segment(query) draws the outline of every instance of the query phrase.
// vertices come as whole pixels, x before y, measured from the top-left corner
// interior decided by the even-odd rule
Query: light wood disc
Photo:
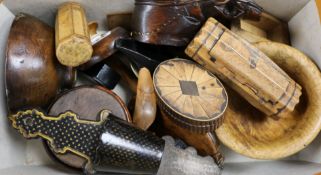
[[[196,132],[203,133],[215,130],[219,126],[228,102],[227,94],[222,84],[215,76],[191,61],[182,59],[173,59],[161,63],[156,69],[154,73],[154,84],[157,95],[159,104],[161,107],[170,117],[174,121],[181,126]]]

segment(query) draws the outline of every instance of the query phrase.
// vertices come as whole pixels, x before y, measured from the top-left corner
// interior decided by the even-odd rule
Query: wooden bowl
[[[270,42],[261,42],[254,45],[268,56],[296,81],[303,87],[303,93],[299,103],[293,112],[289,113],[287,117],[275,120],[266,116],[257,110],[233,91],[228,89],[230,102],[225,114],[225,120],[220,128],[215,132],[221,141],[225,145],[236,152],[249,157],[259,159],[280,159],[294,154],[303,149],[313,141],[320,131],[321,127],[321,75],[318,68],[309,58],[299,51],[287,45]]]
[[[75,70],[70,68],[65,67],[59,64],[55,56],[54,41],[54,29],[36,18],[26,14],[18,14],[12,25],[8,40],[6,56],[6,69],[5,67],[7,101],[9,109],[13,112],[22,108],[45,107],[54,99],[62,86],[72,86],[75,79]]]

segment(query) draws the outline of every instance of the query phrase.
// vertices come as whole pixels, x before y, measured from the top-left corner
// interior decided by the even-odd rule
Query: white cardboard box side
[[[39,141],[30,141],[26,142],[17,132],[9,127],[6,117],[5,103],[4,99],[6,94],[0,93],[0,114],[2,114],[0,121],[0,174],[15,174],[20,175],[39,174],[70,174],[70,171],[66,171],[56,164],[52,162],[44,152],[42,145]],[[227,162],[234,162],[232,163],[227,163],[225,170],[222,174],[254,174],[258,175],[271,174],[314,174],[321,171],[321,165],[319,164],[296,162],[279,161],[263,162],[247,158],[243,156],[239,155],[224,147],[224,151]],[[255,0],[268,11],[277,16],[290,21],[290,27],[294,45],[310,55],[317,54],[319,50],[315,49],[316,44],[310,47],[305,47],[304,42],[311,42],[298,33],[304,33],[304,30],[300,30],[308,21],[296,20],[301,13],[306,13],[313,7],[312,0],[304,7],[308,0]],[[53,25],[56,11],[58,5],[67,0],[57,0],[53,1],[45,0],[7,0],[5,3],[9,9],[15,13],[20,12],[24,12],[29,13]],[[83,4],[87,12],[89,20],[97,20],[102,28],[105,26],[105,17],[107,13],[124,12],[132,11],[134,0],[96,0],[95,2],[91,0],[74,0]],[[5,48],[7,37],[13,17],[2,4],[0,7],[0,58],[4,61]],[[318,138],[312,145],[300,153],[289,158],[291,160],[304,160],[317,163],[321,163],[321,138]],[[314,23],[308,29],[316,30],[315,36],[321,36],[321,32],[316,29],[320,24]],[[3,71],[0,71],[0,81],[3,81]],[[4,91],[3,84],[0,88],[0,92]],[[320,57],[312,57],[316,60],[321,60]],[[311,14],[311,20],[317,16]],[[303,14],[302,17],[309,15]]]
[[[300,50],[306,54],[314,60],[321,69],[321,21],[315,0],[311,0],[306,6],[289,21],[289,26],[291,35],[291,39],[292,45]],[[321,163],[321,133],[307,148],[302,151],[297,155],[300,160],[302,160]]]
[[[313,59],[315,60],[319,67],[321,67],[321,27],[319,14],[315,0],[311,0],[306,6],[289,21],[289,30],[290,28],[291,39],[292,45],[302,51]]]

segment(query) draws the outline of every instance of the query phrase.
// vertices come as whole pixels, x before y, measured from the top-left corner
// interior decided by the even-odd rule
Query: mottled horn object
[[[156,175],[220,175],[222,171],[215,163],[212,158],[208,156],[204,157],[198,155],[196,150],[192,146],[185,149],[181,149],[174,146],[175,143],[173,138],[169,136],[162,137],[165,141],[165,146],[162,160],[158,171]]]
[[[69,2],[61,5],[58,9],[56,20],[55,28],[56,32],[56,54],[58,59],[60,63],[67,66],[76,67],[90,60],[93,50],[90,40],[90,36],[85,11],[79,3]]]

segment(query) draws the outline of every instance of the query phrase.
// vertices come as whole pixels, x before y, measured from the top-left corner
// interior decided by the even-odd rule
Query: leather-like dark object
[[[132,18],[132,31],[131,35],[138,41],[152,44],[178,46],[186,46],[203,24],[208,17],[214,17],[221,21],[228,21],[242,16],[246,16],[257,19],[260,15],[263,9],[251,0],[136,0],[134,12]],[[228,22],[222,22],[225,24]]]
[[[215,0],[209,0],[207,1],[205,0],[201,5],[202,10],[205,17],[207,18],[212,17],[217,18],[217,20],[231,20],[239,18],[243,16],[254,20],[259,20],[261,15],[263,11],[263,8],[261,7],[253,1],[251,0],[227,0],[224,2],[218,2],[214,3]]]
[[[99,84],[109,89],[114,89],[116,85],[117,85],[121,78],[119,74],[106,64],[98,64],[85,71],[85,73],[91,77],[93,79]]]
[[[147,43],[162,45],[182,46],[187,45],[197,31],[198,31],[205,19],[202,13],[201,8],[199,1],[193,0],[176,1],[170,0],[136,0],[134,12],[132,18],[132,35],[136,40]]]
[[[121,52],[128,56],[129,61],[134,65],[137,70],[144,67],[148,68],[152,73],[155,69],[162,61],[180,56],[182,57],[186,57],[184,53],[180,51],[185,48],[181,47],[177,47],[165,46],[153,45],[135,41],[134,39],[118,39],[116,42],[115,47]]]

